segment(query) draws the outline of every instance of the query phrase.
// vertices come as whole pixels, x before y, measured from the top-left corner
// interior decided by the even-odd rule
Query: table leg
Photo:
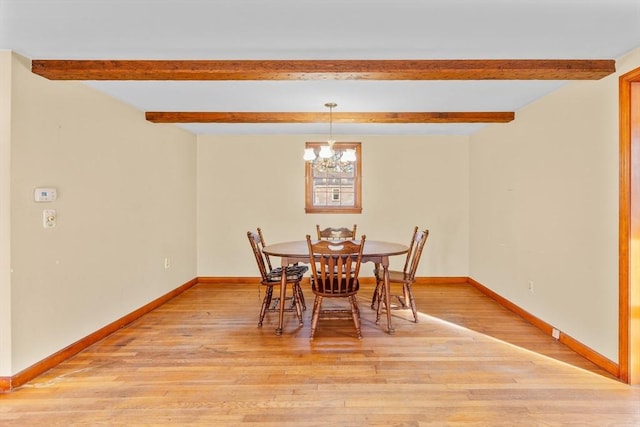
[[[288,260],[284,257],[282,257],[281,260],[282,273],[281,278],[280,294],[279,307],[279,321],[278,326],[276,330],[276,335],[281,335],[283,331],[284,315],[284,307],[285,301],[287,280],[286,275],[286,269],[288,264]]]
[[[393,328],[392,323],[390,297],[390,290],[389,265],[389,258],[386,256],[382,258],[382,263],[384,274],[384,280],[383,284],[384,288],[384,294],[386,309],[387,320],[388,326],[388,332],[391,336],[395,333],[395,329]]]

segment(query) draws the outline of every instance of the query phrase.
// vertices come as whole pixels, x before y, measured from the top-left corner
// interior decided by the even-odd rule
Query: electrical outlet
[[[557,340],[560,338],[560,331],[558,329],[554,328],[552,330],[552,337]]]
[[[46,228],[54,228],[56,225],[57,219],[56,210],[54,209],[46,209],[44,210],[43,211],[43,227]]]
[[[533,281],[529,281],[528,284],[528,290],[532,293],[534,293],[534,283]]]

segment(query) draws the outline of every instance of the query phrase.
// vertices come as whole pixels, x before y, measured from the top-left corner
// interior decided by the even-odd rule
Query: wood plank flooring
[[[369,307],[372,286],[363,286],[359,295],[364,339],[357,341],[351,321],[321,321],[314,342],[308,340],[313,293],[304,285],[307,302],[304,327],[298,327],[294,313],[286,313],[284,335],[274,335],[278,315],[269,312],[262,328],[256,326],[263,289],[255,284],[199,284],[166,304],[12,392],[0,395],[0,426],[165,426],[343,426],[640,426],[640,388],[627,386],[467,285],[420,285],[414,290],[421,315],[420,324],[411,323],[411,310],[393,312],[396,334],[392,337],[374,322],[375,314]]]

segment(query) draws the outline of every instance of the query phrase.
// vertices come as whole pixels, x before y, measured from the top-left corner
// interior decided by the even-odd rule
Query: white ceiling
[[[640,0],[234,0],[0,0],[0,49],[10,49],[31,59],[470,59],[615,59],[640,45]],[[85,83],[144,111],[256,111],[326,112],[325,102],[337,102],[336,112],[516,111],[534,100],[560,87],[565,81],[310,81],[97,81]],[[335,135],[408,134],[470,134],[481,128],[482,124],[333,124]],[[327,123],[311,124],[204,124],[180,125],[197,134],[327,134]]]

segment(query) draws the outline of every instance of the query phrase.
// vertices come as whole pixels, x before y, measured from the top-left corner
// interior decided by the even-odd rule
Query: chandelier
[[[317,154],[315,148],[306,148],[303,157],[305,161],[311,162],[314,169],[319,172],[350,172],[353,167],[353,162],[356,161],[356,154],[354,149],[334,150],[334,145],[336,141],[333,139],[332,124],[332,111],[338,104],[330,102],[325,104],[325,107],[329,108],[329,138],[326,145],[322,145]]]

